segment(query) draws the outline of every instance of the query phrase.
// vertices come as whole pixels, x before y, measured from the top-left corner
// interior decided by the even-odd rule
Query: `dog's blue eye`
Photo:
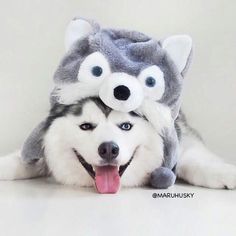
[[[96,126],[94,124],[90,123],[84,123],[82,124],[78,127],[81,127],[79,128],[85,131],[89,130],[93,130]]]
[[[145,81],[146,85],[149,87],[154,87],[156,85],[156,81],[155,78],[154,78],[150,76],[151,77],[147,77]]]
[[[120,129],[127,131],[131,130],[133,126],[132,124],[128,122],[124,122],[125,123],[121,123],[119,126]]]
[[[93,70],[91,71],[94,76],[96,77],[100,77],[102,75],[103,71],[103,69],[99,66],[95,66],[91,69]]]

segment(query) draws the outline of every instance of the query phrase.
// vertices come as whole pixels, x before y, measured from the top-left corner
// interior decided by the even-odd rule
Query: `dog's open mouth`
[[[84,158],[74,149],[73,150],[74,152],[80,162],[85,169],[91,177],[95,180],[95,184],[97,189],[99,193],[115,193],[119,190],[120,186],[120,179],[123,174],[131,162],[133,158],[133,155],[130,159],[125,165],[118,166],[108,165],[100,166],[96,166],[94,169],[93,166],[86,162]]]

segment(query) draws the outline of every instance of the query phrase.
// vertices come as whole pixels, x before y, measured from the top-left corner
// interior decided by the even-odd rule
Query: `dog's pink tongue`
[[[96,187],[99,193],[115,193],[119,190],[120,182],[120,178],[118,170],[118,167],[112,166],[102,166],[100,167],[96,167],[96,171],[95,181]]]

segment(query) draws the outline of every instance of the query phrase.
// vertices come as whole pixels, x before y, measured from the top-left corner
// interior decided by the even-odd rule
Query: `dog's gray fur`
[[[71,96],[70,89],[81,82],[76,78],[81,64],[88,55],[94,52],[99,52],[108,60],[113,74],[125,74],[127,79],[134,78],[139,74],[139,72],[149,66],[157,65],[164,74],[165,91],[159,100],[150,105],[161,104],[171,110],[172,117],[175,121],[173,127],[163,127],[159,134],[162,138],[163,144],[164,159],[161,167],[153,171],[150,176],[150,184],[156,188],[166,188],[174,183],[175,176],[171,168],[175,169],[178,177],[192,184],[212,188],[222,188],[226,187],[231,189],[236,188],[236,170],[235,166],[225,163],[218,157],[212,153],[204,146],[198,133],[190,127],[189,127],[183,114],[179,113],[180,105],[180,98],[184,74],[187,70],[191,57],[191,39],[184,45],[185,49],[181,48],[180,53],[183,57],[183,50],[187,49],[188,58],[182,58],[184,63],[177,64],[179,57],[175,57],[176,50],[172,51],[164,50],[169,41],[157,41],[141,33],[133,31],[106,29],[101,29],[97,23],[88,20],[81,25],[86,25],[90,24],[92,30],[86,35],[76,41],[69,42],[69,50],[61,62],[54,76],[55,88],[51,95],[51,111],[49,117],[44,121],[33,131],[24,144],[21,154],[19,153],[10,154],[5,158],[1,158],[1,166],[0,179],[15,179],[30,178],[42,175],[41,167],[41,163],[44,159],[44,154],[43,141],[51,124],[57,117],[66,115],[68,113],[80,115],[81,111],[77,102],[77,106],[69,102],[62,105],[57,103],[63,102],[58,95],[62,85],[69,85],[67,92]],[[141,113],[151,124],[155,124],[155,117],[159,122],[157,114],[149,116]],[[108,115],[110,111],[114,109],[113,104],[109,108],[105,106],[100,106],[101,110]],[[138,107],[141,103],[137,103],[131,114],[135,115],[134,111],[138,113]],[[177,164],[176,165],[180,140],[181,154]],[[95,96],[93,93],[86,96],[83,94],[82,98],[86,98],[90,96]],[[146,111],[150,111],[153,106],[149,106]],[[157,112],[161,113],[158,106]],[[78,94],[76,89],[75,97]],[[130,82],[129,87],[133,86]],[[122,109],[121,106],[116,110]],[[75,26],[72,22],[72,28]],[[81,100],[82,103],[87,100]],[[112,77],[116,79],[120,77]],[[154,164],[154,168],[158,165]]]
[[[182,72],[178,72],[176,66],[169,56],[161,46],[161,42],[153,39],[139,32],[134,31],[107,29],[101,29],[96,23],[92,22],[93,28],[93,32],[88,36],[76,42],[66,54],[60,63],[55,73],[54,78],[55,84],[68,83],[76,83],[79,68],[84,59],[93,52],[101,52],[108,60],[110,64],[112,72],[124,72],[130,75],[136,76],[145,68],[152,65],[156,65],[161,69],[164,74],[165,82],[165,90],[163,95],[159,102],[171,108],[173,118],[174,116],[175,119],[179,111],[180,103],[180,98],[183,80],[182,76],[185,73],[190,62],[190,59]],[[23,146],[22,153],[23,160],[27,162],[32,162],[44,156],[41,140],[45,132],[45,122],[42,122],[30,135]],[[163,130],[162,134],[165,146],[164,148],[165,152],[163,167],[171,169],[175,166],[177,160],[179,144],[175,128],[174,127],[170,130]],[[52,92],[51,99],[51,103],[53,107],[59,107],[58,103],[58,99],[54,94],[56,89]],[[160,182],[166,182],[163,178]],[[169,187],[167,183],[165,187]]]

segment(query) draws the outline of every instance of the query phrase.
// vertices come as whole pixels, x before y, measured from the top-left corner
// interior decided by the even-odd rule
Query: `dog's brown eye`
[[[78,127],[81,127],[79,128],[85,131],[90,130],[92,130],[97,126],[91,123],[84,123],[82,124]]]
[[[133,125],[132,124],[128,122],[123,122],[125,123],[121,123],[118,127],[123,130],[126,131],[128,131],[132,129]]]

